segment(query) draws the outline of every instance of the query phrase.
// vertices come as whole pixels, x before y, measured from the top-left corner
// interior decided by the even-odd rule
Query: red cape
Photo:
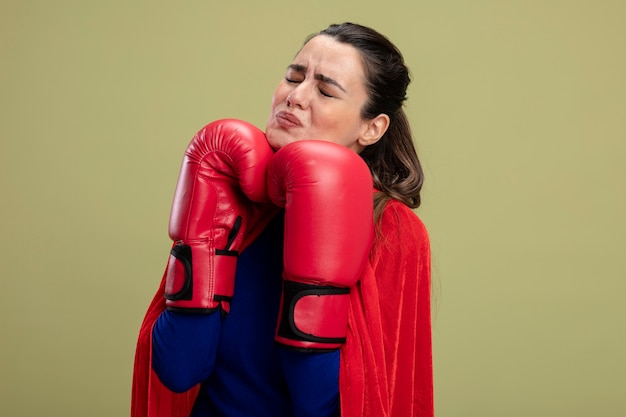
[[[379,228],[369,262],[356,287],[351,293],[347,340],[341,351],[340,381],[341,417],[430,417],[434,416],[430,294],[431,290],[430,246],[427,231],[420,219],[406,205],[392,199],[387,205],[380,221]]]
[[[391,201],[386,207],[381,219],[380,228],[369,262],[359,282],[351,293],[347,340],[341,351],[340,380],[341,417],[433,417],[433,392],[430,303],[430,248],[427,232],[423,224],[411,210],[399,202]],[[151,335],[153,324],[165,307],[163,296],[164,284],[163,280],[149,307],[140,330],[135,359],[130,417],[188,417],[198,391],[198,386],[183,394],[175,394],[163,386],[151,367]],[[264,228],[266,223],[248,235],[243,247],[247,247]]]
[[[132,388],[131,409],[131,417],[188,417],[190,413],[197,394],[199,386],[195,387],[191,390],[181,394],[174,393],[161,384],[156,374],[151,368],[151,341],[153,324],[165,308],[164,290],[165,284],[165,274],[160,285],[147,311],[140,329],[135,356]]]

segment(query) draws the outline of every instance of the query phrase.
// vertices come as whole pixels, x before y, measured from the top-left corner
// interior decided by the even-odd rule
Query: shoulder
[[[425,225],[417,214],[410,208],[404,204],[396,200],[390,200],[385,207],[380,219],[378,227],[379,234],[386,239],[415,240],[428,242],[428,232]]]
[[[421,219],[411,208],[396,200],[391,200],[386,205],[377,225],[371,260],[375,266],[381,262],[387,265],[391,262],[404,263],[409,259],[428,258],[430,253],[430,243],[427,229]]]
[[[424,224],[417,214],[409,207],[398,201],[392,200],[386,205],[377,225],[374,243],[370,258],[370,264],[373,268],[378,288],[384,288],[394,294],[399,294],[406,290],[410,293],[417,294],[417,290],[413,287],[419,283],[429,284],[430,276],[430,263],[431,251],[428,233]]]

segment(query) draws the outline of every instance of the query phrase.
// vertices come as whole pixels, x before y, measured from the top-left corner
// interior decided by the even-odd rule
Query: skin
[[[266,126],[266,135],[270,144],[274,149],[278,149],[292,142],[303,140],[320,140],[332,142],[348,147],[358,153],[365,147],[378,141],[389,125],[388,115],[382,114],[372,119],[364,119],[361,115],[361,110],[368,100],[368,95],[365,83],[365,73],[360,54],[353,46],[339,42],[327,35],[318,35],[304,45],[287,69],[284,79],[277,86],[272,99],[270,116]]]

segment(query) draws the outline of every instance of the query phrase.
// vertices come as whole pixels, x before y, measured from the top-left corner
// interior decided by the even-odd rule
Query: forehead
[[[304,67],[316,74],[328,76],[346,82],[362,82],[364,79],[364,70],[362,60],[360,54],[357,49],[348,44],[336,41],[334,38],[326,35],[317,35],[306,43],[295,57],[293,63]]]

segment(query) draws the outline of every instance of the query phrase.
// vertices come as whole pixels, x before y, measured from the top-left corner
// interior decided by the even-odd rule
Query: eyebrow
[[[337,87],[344,92],[347,92],[344,88],[340,83],[333,79],[329,77],[322,74],[314,74],[315,79],[319,80],[325,83],[333,85]],[[307,71],[307,67],[303,65],[296,64],[292,64],[287,67],[297,72],[304,73]]]

